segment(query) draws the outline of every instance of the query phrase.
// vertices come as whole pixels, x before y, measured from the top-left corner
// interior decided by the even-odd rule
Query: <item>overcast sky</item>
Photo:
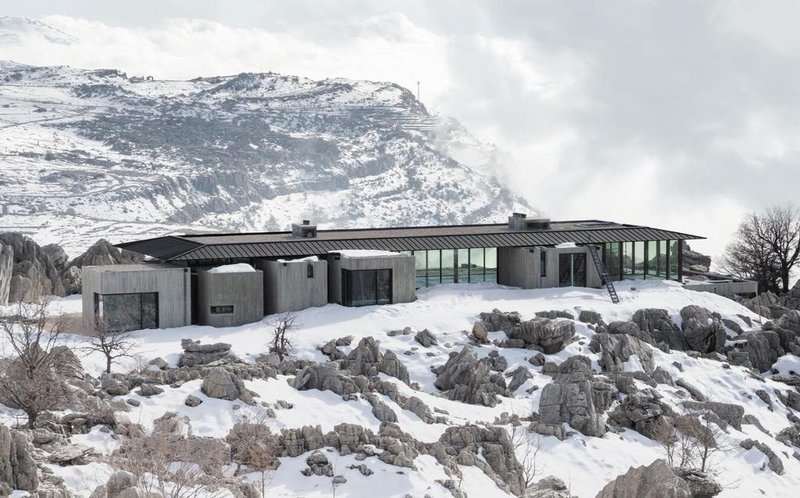
[[[81,67],[111,67],[159,78],[181,78],[248,71],[273,71],[319,78],[338,76],[393,81],[413,89],[420,80],[424,104],[460,120],[480,139],[497,144],[505,153],[501,178],[543,212],[555,218],[599,218],[671,228],[707,236],[711,239],[696,246],[718,255],[744,213],[797,199],[800,188],[800,29],[800,3],[792,1],[543,1],[320,1],[198,1],[140,0],[136,2],[28,0],[4,3],[0,14],[39,19],[77,38],[73,44],[43,46],[34,42],[0,47],[0,57],[33,64],[66,64]]]

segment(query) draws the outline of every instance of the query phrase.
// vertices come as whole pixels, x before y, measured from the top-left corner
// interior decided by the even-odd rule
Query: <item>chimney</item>
[[[523,230],[545,230],[550,228],[550,218],[536,218],[528,219],[526,214],[522,213],[512,213],[512,215],[508,217],[508,226],[510,230],[522,231]]]
[[[514,230],[524,230],[525,226],[526,214],[522,213],[515,212],[510,216],[508,218],[508,225],[509,229]]]
[[[292,236],[299,238],[316,238],[317,234],[317,229],[316,225],[311,225],[310,220],[302,220],[301,224],[293,223],[291,228]]]

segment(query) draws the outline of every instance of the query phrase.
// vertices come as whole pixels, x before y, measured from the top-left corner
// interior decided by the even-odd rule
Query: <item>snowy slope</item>
[[[644,308],[666,308],[675,323],[680,324],[680,309],[690,304],[701,305],[745,326],[739,315],[750,317],[758,324],[758,317],[735,302],[715,295],[690,291],[673,282],[636,282],[623,282],[618,286],[621,304],[613,305],[603,290],[579,288],[522,290],[486,284],[440,286],[421,292],[416,303],[354,308],[329,305],[297,313],[299,328],[293,332],[298,357],[319,362],[327,361],[318,348],[333,338],[355,335],[351,346],[341,348],[348,353],[363,336],[379,339],[381,349],[394,351],[408,368],[412,384],[418,383],[419,391],[382,373],[384,379],[397,384],[400,394],[417,396],[430,407],[446,411],[446,423],[427,424],[383,395],[381,399],[397,413],[401,428],[421,442],[434,442],[450,426],[473,422],[494,423],[504,413],[526,416],[539,409],[540,388],[553,379],[526,361],[535,351],[486,345],[475,349],[482,358],[495,349],[509,361],[506,373],[523,364],[534,376],[496,407],[469,405],[444,398],[433,385],[435,378],[429,367],[443,365],[451,351],[458,351],[468,343],[467,333],[481,312],[496,309],[521,312],[522,320],[532,318],[537,311],[560,310],[578,314],[582,309],[600,312],[606,322],[630,319],[634,311]],[[742,367],[722,368],[722,362],[698,358],[674,350],[670,355],[653,348],[655,364],[698,387],[712,401],[740,404],[747,414],[754,415],[771,435],[764,434],[753,425],[743,425],[741,432],[731,428],[721,438],[727,449],[716,457],[717,480],[725,486],[722,497],[794,496],[800,481],[800,461],[792,457],[793,450],[774,439],[775,434],[789,425],[787,415],[791,411],[774,397],[774,412],[753,394],[755,390],[788,391],[787,385],[756,377]],[[540,445],[538,478],[553,474],[568,483],[574,496],[592,497],[608,482],[631,467],[646,464],[665,455],[657,444],[631,429],[589,438],[578,433],[562,441],[532,433],[526,435]],[[325,432],[341,422],[353,423],[377,431],[380,424],[366,400],[345,401],[329,391],[298,391],[288,385],[285,375],[275,379],[246,381],[246,385],[271,407],[279,399],[293,404],[292,409],[275,409],[276,416],[268,421],[273,429],[320,425]],[[140,403],[124,416],[151,429],[154,420],[169,410],[190,418],[192,434],[222,438],[242,416],[256,417],[266,408],[208,398],[200,390],[200,381],[192,381],[150,398],[128,395]],[[376,474],[368,477],[345,467],[356,463],[352,456],[339,456],[334,452],[326,455],[348,479],[336,492],[337,496],[423,496],[452,496],[434,480],[447,478],[434,458],[419,456],[416,471],[389,466],[369,457],[365,462]],[[174,365],[181,351],[180,338],[191,337],[206,343],[221,341],[232,344],[234,353],[250,362],[266,350],[265,342],[275,317],[266,317],[262,322],[228,329],[195,326],[138,333],[137,356],[116,367],[122,372],[159,355]],[[270,477],[269,496],[331,496],[329,479],[301,476],[307,454],[296,458],[283,458],[281,466]],[[103,483],[111,471],[92,465],[52,469],[80,493],[92,483]],[[461,466],[465,476],[461,488],[471,496],[508,496],[475,467]],[[584,324],[575,322],[579,340],[546,359],[558,363],[575,354],[588,355],[598,372],[597,357],[586,348],[594,332]],[[766,457],[755,449],[746,451],[737,444],[747,438],[763,441],[780,455],[787,472],[780,477],[764,467]],[[440,343],[426,350],[413,340],[413,335],[387,335],[388,331],[406,328],[431,330]],[[658,385],[663,400],[680,413],[687,395],[680,388]],[[95,433],[78,438],[102,452],[111,451],[117,443],[106,435]],[[90,356],[83,359],[84,366],[91,374],[99,374],[104,364],[100,357]],[[63,312],[79,310],[79,300],[72,298],[58,301]],[[197,408],[188,408],[182,402],[190,393],[205,401]],[[789,355],[778,362],[785,369],[797,368],[797,358]],[[489,339],[504,339],[504,332],[492,332]],[[6,409],[7,423],[13,411]]]
[[[330,79],[320,81],[271,73],[199,78],[188,81],[153,81],[145,75],[129,75],[113,70],[84,70],[65,67],[35,67],[2,61],[0,75],[0,231],[17,230],[29,233],[41,243],[61,242],[72,256],[102,236],[114,242],[178,231],[287,229],[292,221],[311,218],[322,227],[354,227],[498,221],[514,210],[532,210],[490,176],[495,150],[472,137],[461,125],[430,112],[407,90],[392,83]]]

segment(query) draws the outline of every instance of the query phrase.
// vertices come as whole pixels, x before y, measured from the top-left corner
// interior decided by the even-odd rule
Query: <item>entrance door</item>
[[[565,287],[572,286],[585,287],[587,275],[587,259],[585,253],[570,253],[559,255],[559,287]]]

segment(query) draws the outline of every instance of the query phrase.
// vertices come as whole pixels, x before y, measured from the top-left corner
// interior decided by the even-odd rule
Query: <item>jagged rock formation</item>
[[[237,376],[227,370],[220,367],[215,367],[208,372],[203,379],[202,388],[203,393],[212,398],[228,400],[234,400],[239,399],[248,404],[253,404],[252,395],[246,388],[242,380]]]
[[[592,376],[591,361],[585,356],[576,355],[569,358],[560,365],[553,381],[543,388],[539,405],[540,421],[544,424],[553,425],[567,423],[586,436],[602,436],[606,431],[604,413],[611,405],[617,393],[616,387],[604,379]]]
[[[32,458],[29,444],[24,434],[10,429],[0,423],[0,485],[5,484],[14,489],[29,491],[33,491],[37,489],[39,483],[36,463]]]
[[[664,343],[671,349],[682,351],[688,349],[688,344],[680,328],[674,323],[666,310],[662,309],[657,309],[649,308],[636,311],[631,320],[645,333],[650,335],[656,343]]]
[[[627,472],[608,484],[597,494],[595,498],[694,498],[687,483],[675,474],[665,460],[659,459],[646,466],[631,468]]]
[[[655,369],[651,349],[646,343],[633,336],[624,334],[616,335],[611,335],[607,333],[599,333],[594,335],[590,343],[589,348],[592,352],[601,354],[598,363],[605,373],[619,373],[625,371],[624,364],[632,359],[636,360],[643,371],[648,374],[652,374]]]
[[[377,341],[371,337],[366,337],[361,340],[356,348],[348,355],[347,360],[344,364],[344,369],[355,375],[363,375],[369,377],[377,376],[380,372],[399,379],[408,385],[409,377],[408,372],[405,366],[391,350],[381,354]]]
[[[64,295],[65,291],[58,270],[43,249],[31,239],[22,233],[0,233],[0,264],[5,259],[5,271],[0,267],[0,296],[7,295],[7,302],[22,302],[31,303],[38,302],[43,295]],[[11,276],[7,278],[8,253],[14,261]]]
[[[696,305],[690,305],[681,309],[680,314],[682,318],[682,323],[681,328],[690,349],[701,353],[722,352],[724,348],[726,339],[725,329],[721,322],[721,318],[718,314]]]
[[[609,419],[619,426],[632,429],[649,438],[656,439],[661,435],[666,434],[666,430],[671,427],[672,419],[675,415],[672,409],[660,400],[661,396],[654,389],[648,389],[643,391],[629,394],[614,410],[609,413]]]
[[[574,318],[571,314],[561,311],[555,311],[537,312],[534,319],[522,322],[517,312],[506,313],[496,309],[489,313],[481,313],[479,322],[474,323],[472,334],[473,339],[480,343],[486,343],[486,332],[504,331],[509,339],[503,342],[503,346],[535,349],[547,354],[553,354],[563,349],[565,345],[575,334]]]
[[[181,346],[184,352],[179,360],[179,366],[188,367],[207,365],[218,362],[230,362],[237,361],[237,358],[230,352],[231,344],[222,343],[200,344],[200,341],[194,341],[190,339],[181,339]]]
[[[504,377],[501,373],[492,373],[491,359],[485,358],[479,360],[470,347],[464,347],[459,353],[453,352],[445,364],[435,369],[437,377],[434,385],[439,389],[446,392],[448,399],[486,406],[495,406],[498,402],[497,396],[510,396]]]

